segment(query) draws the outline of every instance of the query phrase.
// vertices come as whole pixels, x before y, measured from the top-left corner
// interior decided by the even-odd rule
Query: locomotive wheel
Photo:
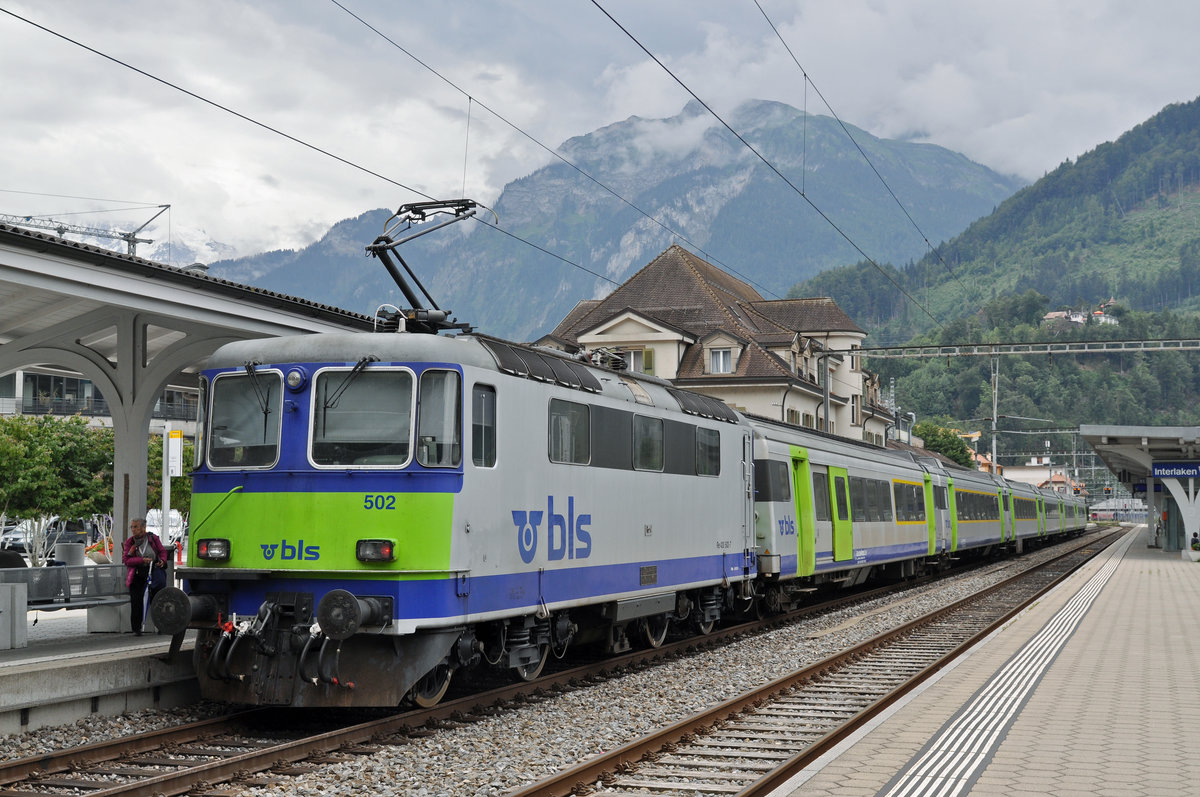
[[[549,645],[543,645],[539,647],[539,660],[526,664],[513,667],[512,671],[517,679],[524,682],[530,682],[536,679],[540,676],[549,656]]]
[[[410,693],[414,703],[421,708],[430,708],[439,703],[448,690],[453,672],[450,667],[444,664],[440,664],[420,679],[412,688]]]
[[[699,619],[699,614],[693,623],[693,626],[700,635],[706,635],[711,634],[715,626],[716,622],[715,620],[705,621]]]
[[[669,627],[669,619],[666,614],[662,614],[644,618],[641,624],[644,639],[650,649],[656,649],[662,646],[666,638]]]

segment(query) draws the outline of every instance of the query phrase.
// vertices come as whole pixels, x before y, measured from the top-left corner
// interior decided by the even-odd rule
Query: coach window
[[[339,370],[322,370],[314,381],[311,457],[314,464],[320,466],[394,467],[407,463],[410,455],[413,382],[411,372],[398,370]]]
[[[211,433],[209,440],[209,462],[212,467],[253,468],[271,467],[278,460],[281,422],[282,375],[277,371],[251,371],[219,375],[213,382]]]
[[[813,500],[816,520],[820,522],[827,522],[831,520],[828,487],[828,478],[826,473],[817,472],[812,475],[813,487]]]
[[[938,510],[946,510],[948,506],[947,501],[947,488],[942,486],[934,486],[934,494],[935,508]]]
[[[882,522],[892,522],[894,516],[891,490],[888,482],[880,480],[875,480],[874,485],[876,494],[878,498],[879,514],[878,520]]]
[[[753,463],[754,469],[754,501],[759,502],[786,502],[791,500],[791,492],[788,466],[785,462],[774,460],[755,459]]]
[[[662,471],[664,459],[663,450],[664,438],[663,423],[661,419],[647,417],[635,415],[633,421],[633,446],[634,466],[635,470]]]
[[[551,399],[549,409],[549,457],[552,462],[571,464],[588,464],[590,460],[590,413],[587,405],[555,399]]]
[[[420,392],[418,405],[417,457],[419,463],[427,467],[457,467],[461,461],[461,445],[460,376],[457,371],[436,369],[425,370],[420,379]]]
[[[834,486],[835,498],[837,506],[837,520],[844,521],[849,519],[849,509],[847,504],[846,489],[846,478],[841,476],[834,477]]]
[[[849,483],[851,518],[853,522],[865,522],[869,518],[867,501],[866,480],[859,477],[851,477]]]
[[[491,468],[495,466],[497,455],[496,392],[494,387],[485,385],[475,385],[472,394],[472,461],[475,466]]]
[[[701,428],[697,427],[696,432],[697,449],[696,454],[696,474],[704,476],[718,476],[720,472],[720,430]]]

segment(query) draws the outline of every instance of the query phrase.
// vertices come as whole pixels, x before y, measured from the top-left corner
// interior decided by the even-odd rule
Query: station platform
[[[87,609],[27,610],[27,647],[0,650],[0,734],[15,734],[50,725],[69,723],[91,714],[112,715],[149,708],[169,708],[198,700],[198,692],[191,664],[194,632],[189,632],[179,654],[170,662],[164,661],[172,638],[148,632],[141,637],[129,633],[88,633]]]
[[[1078,797],[1106,795],[1200,795],[1200,564],[1149,546],[1152,536],[1142,524],[960,659],[774,792],[774,797],[810,796],[1043,795]]]

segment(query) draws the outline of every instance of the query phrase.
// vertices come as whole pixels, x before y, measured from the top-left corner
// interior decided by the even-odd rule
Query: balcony
[[[111,415],[107,401],[101,398],[67,399],[25,396],[20,399],[8,398],[0,398],[0,414],[51,415],[80,415],[86,417],[107,416]],[[191,403],[158,401],[152,413],[153,418],[167,420],[196,421],[196,405]]]

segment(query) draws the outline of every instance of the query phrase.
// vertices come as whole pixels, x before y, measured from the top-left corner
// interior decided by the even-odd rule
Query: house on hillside
[[[1042,322],[1048,324],[1074,324],[1083,325],[1087,323],[1087,317],[1084,312],[1076,310],[1069,310],[1065,311],[1055,311],[1047,313],[1042,317]]]
[[[752,287],[674,244],[605,298],[580,302],[551,333],[535,343],[572,352],[618,352],[629,370],[658,376],[678,386],[712,396],[744,412],[815,429],[826,429],[821,371],[826,370],[830,386],[828,431],[882,445],[895,416],[881,404],[879,377],[863,368],[855,353],[866,334],[829,298],[765,300]]]

